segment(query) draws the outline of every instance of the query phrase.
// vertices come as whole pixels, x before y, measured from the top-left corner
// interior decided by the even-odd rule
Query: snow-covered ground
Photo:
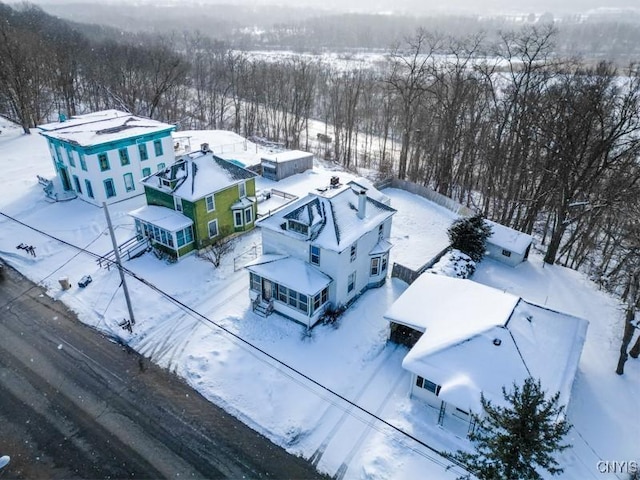
[[[132,335],[116,326],[127,315],[117,272],[100,269],[93,258],[0,215],[0,256],[33,280],[47,287],[51,296],[71,306],[83,322],[127,340],[132,347],[186,379],[194,388],[291,452],[311,459],[321,471],[347,478],[417,478],[454,479],[461,473],[436,453],[291,370],[284,363],[435,449],[451,451],[468,446],[463,426],[450,422],[445,429],[436,426],[434,414],[425,404],[408,397],[409,375],[400,366],[407,349],[386,343],[388,326],[382,316],[407,285],[391,278],[383,287],[365,292],[336,326],[319,326],[306,336],[304,328],[275,314],[265,319],[252,313],[248,293],[248,274],[238,266],[260,248],[260,232],[254,231],[242,236],[218,269],[195,255],[170,265],[149,254],[126,263],[127,268],[203,316],[187,313],[167,298],[134,279],[128,280],[137,322]],[[540,256],[533,253],[529,262],[514,269],[485,259],[473,279],[509,291],[535,302],[589,319],[591,323],[568,414],[575,427],[568,436],[575,447],[562,455],[566,479],[611,478],[597,472],[597,460],[639,460],[640,450],[637,433],[640,416],[640,361],[629,360],[623,377],[614,374],[621,331],[620,303],[598,290],[580,274],[557,266],[543,268]],[[0,212],[41,231],[101,255],[111,250],[103,210],[78,200],[48,204],[34,175],[53,176],[53,168],[44,139],[36,134],[27,137],[5,123],[0,123],[0,163],[5,179],[0,198]],[[384,190],[398,210],[393,222],[391,260],[416,268],[441,249],[453,214],[403,190]],[[354,176],[317,161],[314,170],[277,182],[258,179],[258,189],[277,188],[301,197],[314,188],[327,185],[331,176],[338,175],[343,183]],[[126,212],[145,204],[143,195],[109,207],[119,241],[132,237],[134,224]],[[235,144],[210,132],[194,135],[213,146]],[[75,286],[81,275],[91,274],[94,282],[83,290]],[[36,258],[14,247],[22,242],[36,247]],[[68,275],[74,287],[62,292],[57,278]]]

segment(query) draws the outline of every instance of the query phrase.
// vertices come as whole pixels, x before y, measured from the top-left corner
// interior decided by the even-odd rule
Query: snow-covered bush
[[[458,250],[453,249],[448,252],[435,264],[431,268],[427,270],[430,273],[445,275],[451,277],[464,278],[468,278],[475,272],[476,264],[468,255]]]

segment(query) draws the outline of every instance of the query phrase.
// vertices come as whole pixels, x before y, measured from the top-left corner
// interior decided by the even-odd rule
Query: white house
[[[525,261],[528,257],[533,240],[532,236],[486,219],[485,221],[492,229],[492,234],[487,240],[486,245],[487,257],[492,258],[508,265],[514,266]]]
[[[514,295],[468,280],[426,273],[411,284],[385,315],[388,321],[424,333],[403,360],[403,367],[411,373],[411,395],[440,410],[440,419],[446,412],[469,421],[471,412],[482,415],[481,394],[496,405],[504,405],[502,387],[509,389],[514,383],[521,385],[528,376],[539,379],[544,390],[551,394],[560,393],[559,401],[561,405],[567,405],[585,339],[588,321],[530,303]]]
[[[139,117],[116,110],[105,110],[39,126],[40,132],[47,139],[53,163],[63,191],[74,191],[79,197],[88,202],[100,206],[103,202],[112,203],[143,193],[138,182],[143,178],[172,164],[175,160],[171,133],[176,126],[149,119]]]
[[[295,150],[264,155],[261,157],[262,175],[266,178],[277,181],[295,174],[301,173],[305,171],[313,168],[313,154],[307,152]]]
[[[385,281],[389,263],[391,221],[396,210],[379,200],[384,196],[372,187],[368,188],[360,184],[341,185],[335,176],[330,186],[307,195],[274,214],[255,223],[262,232],[262,256],[247,265],[250,275],[250,293],[256,312],[267,312],[274,310],[309,327],[316,323],[327,306],[347,306],[365,289],[382,285]]]

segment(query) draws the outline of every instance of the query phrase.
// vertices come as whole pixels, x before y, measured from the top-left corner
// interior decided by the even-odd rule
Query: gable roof
[[[489,220],[484,220],[492,229],[492,234],[486,241],[499,247],[513,252],[519,254],[524,254],[526,250],[531,244],[533,240],[532,236],[524,233]]]
[[[170,166],[141,180],[143,185],[181,198],[192,202],[234,185],[238,184],[247,179],[254,178],[256,174],[235,164],[217,157],[210,152],[203,152],[199,151],[185,156]],[[162,184],[162,179],[168,180],[173,183],[173,188]]]
[[[503,405],[502,387],[509,390],[514,382],[521,385],[528,376],[538,379],[549,394],[560,392],[560,404],[567,404],[584,343],[588,324],[586,320],[530,303],[502,291],[470,281],[425,273],[412,284],[385,316],[388,320],[401,319],[404,324],[422,326],[425,332],[403,360],[404,368],[442,386],[438,396],[443,400],[464,409],[481,412],[481,393],[495,404]],[[418,302],[414,310],[409,310],[406,297]]]
[[[136,116],[116,110],[106,110],[83,115],[75,116],[63,122],[55,122],[38,126],[44,136],[79,146],[88,147],[164,131],[171,132],[176,126],[154,120]]]
[[[312,193],[294,202],[270,216],[257,221],[255,225],[298,239],[308,238],[301,234],[282,227],[289,220],[294,220],[309,227],[311,234],[308,240],[325,249],[341,252],[364,234],[372,230],[395,214],[396,210],[376,200],[367,192],[364,219],[358,216],[359,197],[357,191],[349,185],[335,188],[329,188],[322,192]]]

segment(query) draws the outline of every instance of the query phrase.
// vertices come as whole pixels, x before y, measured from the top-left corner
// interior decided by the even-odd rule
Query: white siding
[[[503,253],[504,248],[487,242],[486,247],[486,256],[511,266],[516,266],[524,261],[524,255],[511,252],[511,256],[505,256]]]

